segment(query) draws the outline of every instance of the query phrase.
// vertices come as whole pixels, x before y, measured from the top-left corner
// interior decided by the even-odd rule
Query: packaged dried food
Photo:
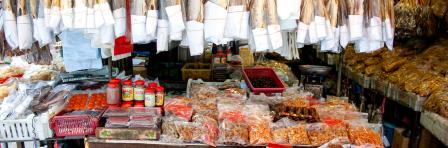
[[[367,124],[353,123],[349,125],[349,128],[348,133],[351,143],[358,145],[370,144],[378,146],[382,146],[383,142],[382,144],[381,133],[378,131],[381,131],[381,129],[377,129],[381,127],[381,125],[375,124]]]
[[[193,106],[192,104],[193,110],[193,116],[199,115],[204,116],[206,116],[216,120],[218,119],[218,111],[216,101],[200,100],[202,101],[193,101]]]
[[[129,116],[129,109],[127,108],[113,107],[109,107],[105,112],[103,115],[103,117],[107,117],[122,116]]]
[[[222,103],[225,101],[221,101],[217,103],[218,113],[218,117],[219,121],[228,120],[232,122],[244,122],[244,116],[243,111],[244,105],[237,103],[234,102],[230,103],[231,102]]]
[[[253,145],[260,145],[270,143],[272,139],[271,134],[271,127],[270,129],[271,119],[269,110],[269,106],[262,104],[246,104],[243,109],[244,113],[245,120],[248,126],[249,134],[249,143]]]
[[[191,92],[190,90],[191,98],[194,99],[200,99],[200,100],[212,98],[216,97],[219,91],[217,87],[208,85],[207,84],[199,83],[193,83],[191,86]]]
[[[283,118],[272,124],[271,125],[271,129],[272,129],[271,133],[272,137],[272,141],[273,143],[282,144],[287,144],[289,143],[288,139],[289,140],[288,136],[290,128],[289,130],[290,125],[291,126],[297,125],[298,123],[294,121],[287,118]]]
[[[45,98],[39,99],[34,99],[33,102],[36,101],[36,103],[32,103],[32,111],[37,113],[45,111],[51,106],[56,106],[61,105],[65,103],[68,96],[69,97],[71,94],[71,90],[75,89],[76,85],[64,84],[62,84],[57,86],[50,91],[48,95],[45,95]]]
[[[169,139],[177,139],[179,137],[179,133],[178,135],[176,128],[176,123],[173,121],[167,121],[165,119],[162,125],[162,132],[163,136],[166,136],[168,140]]]
[[[332,138],[337,138],[343,140],[348,140],[348,135],[347,130],[348,124],[344,123],[342,120],[334,119],[327,119],[323,121],[323,122],[329,126],[330,131],[332,131],[334,137]]]
[[[327,124],[321,123],[315,123],[311,124],[307,124],[306,129],[307,127],[307,133],[310,141],[312,145],[317,145],[315,146],[321,145],[328,142],[334,138],[334,135],[330,128]]]
[[[245,145],[249,143],[249,133],[247,124],[246,124],[243,122],[237,122],[226,120],[225,120],[221,122],[219,127],[220,131],[220,134],[218,142],[224,144],[228,144],[233,145],[231,144],[241,145]]]
[[[166,116],[170,116],[186,121],[190,121],[193,111],[193,109],[190,103],[191,103],[191,101],[182,99],[169,99],[171,100],[167,100],[164,107],[165,114]]]
[[[262,122],[258,123],[255,123],[249,124],[249,144],[256,145],[264,145],[270,143],[272,140],[271,133],[271,129],[269,125],[270,122]]]
[[[202,142],[203,142],[211,146],[216,146],[216,142],[218,139],[219,129],[217,120],[209,117],[209,116],[196,115],[194,116],[193,117],[193,122],[199,123],[203,126],[205,131],[202,137]]]
[[[130,108],[130,116],[161,116],[161,108],[157,107],[134,107]]]
[[[109,117],[107,120],[105,127],[128,127],[129,125],[129,117]]]
[[[202,140],[202,136],[204,133],[203,129],[201,124],[193,122],[175,121],[176,129],[176,130],[179,135],[179,139],[183,141],[184,142],[197,142]]]
[[[307,145],[311,144],[307,134],[306,127],[305,125],[301,124],[300,124],[288,128],[288,130],[289,144],[296,145]]]

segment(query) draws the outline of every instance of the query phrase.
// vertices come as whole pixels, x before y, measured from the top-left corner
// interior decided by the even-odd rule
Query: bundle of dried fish
[[[383,16],[382,14],[383,34],[383,40],[385,43],[388,49],[393,49],[393,41],[394,39],[395,25],[394,6],[394,2],[391,0],[383,0],[381,1],[382,5],[382,10]]]
[[[280,20],[281,29],[285,31],[294,31],[297,27],[297,22],[296,22],[300,17],[302,0],[276,0],[277,10],[278,16]]]
[[[168,50],[169,36],[169,30],[168,17],[165,9],[167,5],[166,1],[162,0],[164,1],[158,1],[160,10],[159,13],[160,13],[158,22],[157,27],[157,51],[159,52]]]
[[[3,9],[4,9],[3,13],[4,29],[5,37],[6,41],[11,49],[16,49],[19,45],[18,41],[17,26],[15,12],[14,14],[12,2],[11,0],[6,0],[4,1],[3,2]]]
[[[145,31],[146,29],[146,33],[149,37],[151,41],[152,40],[156,39],[156,34],[158,17],[157,0],[146,0],[147,9],[146,20],[146,26]]]
[[[303,44],[314,43],[318,42],[317,41],[314,22],[314,7],[313,0],[303,0],[302,3],[301,11],[301,15],[298,23],[297,38],[296,42],[301,45],[298,46],[303,46]]]
[[[408,38],[416,35],[416,31],[417,23],[415,17],[416,19],[417,11],[417,5],[415,0],[400,0],[394,7],[394,11],[396,14],[396,22],[395,26],[396,30],[395,32],[396,37],[401,39],[404,38]]]
[[[266,18],[267,30],[269,38],[270,48],[268,49],[272,49],[274,50],[279,48],[282,47],[283,41],[281,33],[279,21],[276,9],[277,9],[275,1],[271,0],[267,0],[265,5],[267,14],[266,12]]]
[[[336,0],[330,0],[326,5],[326,12],[328,12],[328,19],[326,22],[326,27],[328,35],[321,43],[321,51],[339,52],[339,37],[338,18],[338,1]]]
[[[202,1],[203,0],[188,0],[187,23],[187,33],[188,43],[190,51],[190,55],[194,56],[202,54],[204,47],[203,36],[204,30],[203,22],[204,16],[203,18],[204,7]]]
[[[115,22],[114,27],[115,37],[120,37],[125,35],[126,29],[126,8],[125,1],[127,0],[114,0],[112,1],[113,13]]]
[[[224,35],[225,38],[230,38],[238,40],[240,39],[244,40],[248,39],[249,18],[248,4],[248,0],[229,0],[229,6],[227,15],[225,28]]]
[[[50,29],[46,27],[45,21],[44,8],[44,0],[32,0],[31,2],[30,0],[31,10],[31,15],[33,19],[33,37],[38,43],[40,48],[44,47],[45,46],[53,41],[53,37],[52,33]]]
[[[348,44],[350,37],[349,38],[348,21],[348,13],[346,0],[342,0],[338,1],[338,17],[337,15],[338,20],[339,36],[339,44],[343,47],[341,48],[346,48]]]
[[[61,3],[61,11],[60,11],[62,18],[62,22],[64,26],[64,27],[69,28],[73,28],[73,19],[74,13],[73,4],[73,0],[62,0]]]
[[[351,41],[355,41],[360,39],[363,37],[364,21],[364,0],[347,0],[348,16],[350,31],[350,39]]]
[[[430,37],[431,36],[435,33],[437,26],[437,21],[433,14],[432,10],[429,5],[431,0],[418,0],[419,5],[417,9],[416,23],[417,27],[416,31],[418,36]]]
[[[95,28],[98,28],[103,26],[109,26],[114,24],[115,23],[113,15],[109,4],[108,0],[96,0],[94,6],[95,13],[94,11],[95,19]]]
[[[131,2],[131,20],[132,26],[132,42],[135,44],[143,43],[147,43],[151,40],[149,36],[147,34],[145,29],[146,25],[146,11],[147,13],[146,1],[144,0],[134,0],[132,1]]]
[[[95,23],[99,23],[100,20],[95,20],[95,13],[94,6],[97,2],[97,0],[87,0],[86,2],[87,9],[86,25],[87,33],[94,33],[98,30],[96,29],[95,28]]]
[[[167,6],[164,8],[168,17],[169,24],[170,40],[178,41],[182,40],[182,33],[185,29],[185,27],[182,10],[182,0],[166,0]]]
[[[50,12],[50,16],[48,17],[50,20],[49,19],[49,24],[47,24],[47,27],[51,28],[54,32],[56,34],[60,32],[60,28],[61,14],[60,12],[61,4],[60,0],[51,0]],[[73,21],[76,22],[76,20]],[[46,17],[47,18],[47,14]],[[78,21],[77,23],[79,23]],[[76,14],[76,11],[75,12]]]
[[[314,3],[314,20],[316,27],[316,31],[317,39],[320,41],[325,39],[326,38],[328,34],[326,22],[328,20],[329,23],[329,19],[326,9],[325,11],[325,6],[323,0],[315,0],[313,1]]]
[[[252,3],[250,13],[250,23],[252,31],[252,35],[255,45],[256,50],[259,51],[264,51],[268,49],[269,49],[269,39],[267,32],[266,16],[266,9],[265,4],[266,6],[266,0],[253,0]]]
[[[59,105],[63,105],[66,100],[70,94],[70,90],[71,92],[76,86],[77,85],[64,84],[60,85],[59,85],[54,88],[49,90],[43,89],[41,94],[46,94],[44,95],[39,95],[42,97],[36,97],[31,104],[31,108],[33,112],[38,113],[45,111],[51,106]]]
[[[18,0],[17,3],[17,23],[18,45],[20,50],[32,49],[31,48],[33,43],[33,39],[32,28],[33,28],[30,12],[27,7],[26,0]]]
[[[204,6],[204,36],[205,40],[212,43],[219,44],[226,42],[224,39],[225,22],[227,17],[227,14],[228,0],[207,0],[207,1]]]
[[[73,25],[74,28],[83,29],[87,28],[88,18],[87,20],[88,8],[88,1],[86,0],[74,0],[74,21],[75,23]],[[93,9],[93,4],[92,7],[91,5],[92,9]],[[88,0],[90,1],[92,0]]]

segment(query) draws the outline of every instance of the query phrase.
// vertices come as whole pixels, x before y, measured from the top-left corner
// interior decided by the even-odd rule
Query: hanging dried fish
[[[264,51],[269,49],[269,38],[267,32],[267,26],[265,18],[266,13],[266,9],[265,4],[266,6],[266,0],[253,0],[252,2],[250,14],[250,23],[252,31],[252,35],[254,40],[256,50],[259,51]]]
[[[3,14],[4,28],[5,38],[8,44],[11,49],[16,49],[19,45],[18,39],[17,24],[16,18],[15,14],[13,10],[13,6],[11,2],[13,2],[10,0],[4,0],[3,3],[4,12]]]
[[[52,29],[55,33],[56,34],[60,32],[60,28],[61,14],[60,12],[61,4],[60,0],[52,0],[51,3],[51,9],[49,26],[48,27]]]
[[[313,43],[317,42],[317,40],[314,23],[311,22],[314,22],[314,7],[313,0],[303,0],[302,3],[301,11],[301,15],[298,23],[297,38],[296,42],[299,43],[299,47],[303,46],[303,44]]]
[[[225,23],[227,16],[227,14],[228,0],[207,0],[204,7],[204,37],[206,41],[217,44],[220,44],[225,42],[224,37]]]
[[[229,5],[228,10],[225,27],[224,33],[224,37],[227,38],[231,38],[237,40],[241,39],[245,41],[248,37],[249,15],[249,13],[246,5],[248,4],[247,0],[229,0]]]
[[[394,21],[395,23],[394,10],[394,5],[392,0],[383,0],[382,5],[383,3],[383,39],[388,49],[393,49],[394,32],[395,28]]]
[[[407,38],[417,35],[416,34],[417,21],[416,23],[417,8],[416,10],[417,5],[415,0],[400,0],[394,7],[394,11],[396,15],[396,19],[395,28],[396,37],[400,39]]]
[[[74,0],[74,22],[77,22],[73,24],[74,28],[83,29],[87,28],[87,22],[88,18],[87,11],[88,9],[87,4],[88,4],[87,0]]]
[[[96,23],[100,24],[99,25],[99,26],[103,26],[101,25],[104,24],[104,20],[96,20],[95,17],[95,12],[94,5],[98,2],[95,0],[86,0],[87,11],[86,12],[86,25],[87,33],[93,33],[98,30],[94,29],[96,28]]]
[[[132,39],[133,43],[147,43],[151,40],[150,39],[146,33],[145,26],[146,28],[146,11],[147,13],[146,1],[144,0],[132,0],[131,3],[131,16],[132,22],[131,20],[132,26]]]
[[[343,48],[345,49],[348,44],[349,40],[350,40],[348,26],[348,18],[347,5],[346,0],[339,0],[338,7],[338,19],[339,37],[339,42],[342,47]]]
[[[64,27],[69,28],[73,28],[73,17],[74,13],[73,6],[73,0],[61,0],[61,11],[62,21],[64,25]]]
[[[51,11],[52,0],[43,0],[44,11],[44,15],[45,23],[46,27],[50,27],[50,23]]]
[[[204,9],[203,1],[201,0],[188,0],[187,23],[187,33],[188,43],[190,51],[190,56],[194,56],[202,54],[203,50],[204,50],[203,33],[203,23],[204,19],[203,15]]]
[[[277,10],[278,15],[280,20],[281,29],[287,31],[294,31],[297,27],[297,20],[299,20],[300,16],[302,0],[276,0]]]
[[[185,27],[184,21],[183,20],[182,6],[182,1],[180,0],[167,0],[167,7],[164,8],[168,17],[169,24],[170,40],[178,41],[182,40],[182,32],[184,31]]]
[[[151,41],[152,40],[156,39],[157,23],[158,19],[157,0],[146,0],[147,7],[146,22],[146,33],[149,37]]]
[[[330,20],[328,19],[328,15],[325,9],[325,6],[323,0],[314,0],[314,7],[315,11],[314,16],[314,20],[316,27],[316,31],[318,40],[322,40],[326,38],[327,36],[326,20]]]
[[[338,1],[336,0],[329,0],[326,5],[326,12],[328,12],[328,14],[329,20],[326,22],[327,26],[328,35],[326,39],[325,40],[321,42],[321,51],[339,52],[339,36],[338,19]]]
[[[159,13],[160,13],[158,22],[157,27],[157,52],[166,51],[168,51],[169,35],[169,30],[168,17],[165,9],[167,6],[167,4],[165,0],[161,0],[163,1],[159,1],[159,6],[160,10]]]
[[[359,40],[363,35],[364,21],[363,14],[364,16],[364,0],[347,0],[348,16],[350,31],[350,40],[353,41]]]
[[[18,45],[20,50],[24,50],[31,49],[33,42],[33,32],[32,28],[33,28],[31,17],[27,8],[26,0],[18,0],[17,3],[17,23]]]
[[[279,49],[281,46],[282,48],[283,41],[282,37],[281,32],[279,21],[276,8],[277,9],[275,1],[271,0],[267,0],[265,4],[266,14],[266,20],[268,36],[269,36],[270,49],[274,49],[272,50]]]
[[[34,14],[33,10],[32,10],[33,14],[33,15],[37,15],[36,17],[33,17],[33,24],[34,26],[33,31],[33,35],[36,41],[37,40],[40,48],[52,42],[54,38],[52,33],[50,29],[46,26],[45,11],[44,4],[45,6],[44,0],[31,0],[36,2],[35,11],[36,14]],[[32,9],[34,8],[34,6],[33,5]]]
[[[126,15],[125,0],[113,0],[113,13],[115,22],[114,27],[115,37],[117,38],[125,35],[126,29]]]

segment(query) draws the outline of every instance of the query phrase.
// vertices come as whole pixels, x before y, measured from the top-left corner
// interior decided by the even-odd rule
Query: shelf
[[[420,122],[428,131],[443,143],[446,145],[444,146],[448,146],[448,119],[445,118],[435,113],[424,111],[421,115]]]
[[[391,83],[390,83],[386,80],[374,77],[368,77],[360,73],[355,72],[353,69],[345,65],[341,68],[343,68],[343,74],[350,79],[354,80],[355,81],[361,86],[364,88],[377,90],[380,93],[385,96],[389,99],[394,101],[404,106],[414,110],[414,111],[421,112],[423,103],[426,101],[427,97],[422,97],[414,93],[403,90]]]

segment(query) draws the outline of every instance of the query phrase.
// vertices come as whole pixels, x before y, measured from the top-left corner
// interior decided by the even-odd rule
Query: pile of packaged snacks
[[[103,110],[107,108],[107,100],[106,94],[105,92],[87,91],[81,91],[79,92],[74,92],[70,99],[68,104],[65,109],[66,111],[83,110],[87,109],[88,110]]]

